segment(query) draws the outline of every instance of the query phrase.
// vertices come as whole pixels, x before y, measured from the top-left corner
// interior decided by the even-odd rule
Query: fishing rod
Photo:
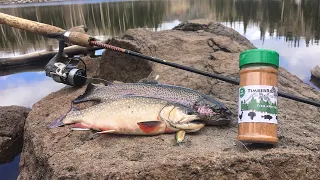
[[[167,61],[167,60],[162,59],[138,53],[139,52],[132,51],[114,46],[107,44],[100,43],[96,41],[90,41],[90,44],[93,45],[120,52],[130,55],[138,57],[158,63],[166,65],[180,69],[198,74],[209,77],[224,81],[235,85],[239,85],[240,81],[239,80],[234,78],[230,78],[220,75],[207,72],[199,70],[198,69]],[[283,92],[279,91],[278,94],[280,96],[289,99],[301,102],[319,107],[320,107],[320,102],[313,100],[300,97],[296,96]]]
[[[224,81],[233,84],[238,85],[240,84],[239,80],[203,71],[190,67],[170,62],[166,60],[150,56],[145,55],[140,53],[103,43],[99,42],[94,38],[84,33],[78,32],[70,32],[54,26],[25,19],[1,13],[0,12],[0,24],[6,24],[10,26],[51,38],[57,38],[62,39],[73,44],[76,44],[80,46],[88,47],[97,46],[134,56],[139,57],[143,59],[162,64],[166,65],[180,69],[198,74],[209,77]],[[280,96],[289,99],[320,107],[320,102],[313,100],[296,96],[283,92],[279,91],[278,94]],[[64,77],[59,76],[64,80],[68,79],[69,75],[68,72],[64,73]],[[80,86],[84,85],[84,81],[76,85]],[[78,75],[83,78],[87,78],[86,76]],[[50,73],[55,75],[59,75],[59,73]],[[75,73],[73,76],[74,77],[78,76]],[[68,70],[72,71],[72,68]],[[61,83],[65,83],[62,80]]]

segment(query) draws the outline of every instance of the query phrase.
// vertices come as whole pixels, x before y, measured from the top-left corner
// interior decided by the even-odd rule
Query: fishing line
[[[132,51],[114,46],[95,41],[95,39],[86,34],[79,32],[71,32],[57,27],[42,23],[32,21],[2,13],[0,13],[0,24],[5,24],[19,29],[24,30],[41,35],[46,37],[58,39],[58,40],[67,39],[70,43],[79,45],[80,46],[87,46],[92,45],[128,54],[129,55],[136,56],[148,60],[166,65],[198,74],[205,76],[210,77],[227,82],[233,84],[238,85],[240,84],[238,79],[230,78],[219,75],[198,70],[194,68],[189,67],[174,63],[168,62],[165,60],[149,56],[144,55],[137,52]],[[84,84],[83,80],[85,80],[84,78],[80,79],[71,79],[78,76],[74,74],[79,74],[82,76],[87,76],[80,70],[74,69],[70,77],[61,79],[61,74],[60,76],[52,77],[55,81],[59,83],[70,84],[74,86],[81,86]],[[320,107],[320,102],[313,100],[292,95],[279,91],[278,95],[285,98],[312,105]],[[50,70],[56,70],[61,67],[56,67],[52,68],[48,68],[46,72],[47,76],[51,77],[50,74],[52,71]],[[73,82],[69,82],[68,79],[73,80]],[[38,27],[40,28],[33,28]],[[41,25],[41,27],[38,26]]]
[[[253,154],[244,143],[238,140],[232,139],[232,140],[240,143],[249,153],[249,154],[257,160],[258,160],[258,157]],[[259,161],[256,162],[259,164],[259,165],[263,175],[264,175],[267,180],[267,178],[266,173],[264,169]]]
[[[239,79],[234,78],[230,78],[216,74],[211,73],[203,71],[190,67],[170,62],[166,61],[168,60],[160,59],[155,57],[149,56],[125,49],[114,46],[107,44],[102,43],[95,41],[90,41],[89,44],[107,49],[108,49],[119,52],[138,57],[154,62],[162,64],[180,69],[198,74],[209,77],[224,81],[235,85],[239,85],[240,83]],[[296,101],[312,105],[318,107],[320,107],[320,102],[313,100],[301,97],[296,96],[283,92],[279,91],[278,94],[279,96]]]
[[[89,80],[91,79],[92,80],[97,80],[104,81],[108,84],[111,85],[109,84],[113,84],[113,83],[107,80],[99,78],[87,77],[80,75],[75,75]]]

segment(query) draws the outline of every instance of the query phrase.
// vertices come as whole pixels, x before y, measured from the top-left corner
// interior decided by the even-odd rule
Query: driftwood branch
[[[28,65],[33,64],[40,62],[46,62],[48,61],[57,54],[58,50],[47,51],[47,50],[31,53],[24,55],[6,58],[0,58],[0,69],[3,69],[12,67]],[[96,47],[88,48],[75,45],[71,46],[64,49],[64,53],[68,55],[68,56],[72,56],[82,54],[87,54],[88,52],[97,50],[102,49],[104,49],[100,47]]]
[[[0,76],[6,76],[19,73],[28,72],[39,72],[43,71],[46,64],[46,62],[40,62],[36,64],[33,64],[25,66],[16,66],[8,68],[2,69],[0,71]]]

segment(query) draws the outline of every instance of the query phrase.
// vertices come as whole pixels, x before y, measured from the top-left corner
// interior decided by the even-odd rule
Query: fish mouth
[[[188,116],[184,118],[184,119],[179,121],[180,124],[185,123],[189,123],[193,121],[199,121],[200,119],[201,118],[197,115],[188,115]]]
[[[188,132],[194,132],[199,130],[205,126],[204,121],[200,119],[201,118],[197,115],[190,115],[187,117],[175,124],[171,124],[173,125],[173,127],[184,130]]]
[[[181,125],[180,128],[181,129],[187,132],[194,132],[198,131],[204,127],[205,125],[203,121],[199,120],[193,120],[195,121],[190,121],[189,123]]]
[[[197,119],[198,120],[193,120],[187,123],[194,124],[203,124],[205,122],[203,120]]]
[[[203,121],[206,125],[210,125],[217,126],[230,124],[232,122],[232,118],[230,116],[226,116],[217,114],[218,115],[214,115],[209,117],[205,117]]]
[[[224,109],[219,112],[215,112],[211,114],[200,114],[200,118],[202,119],[206,126],[207,125],[218,126],[230,124],[232,121],[232,117],[233,113],[228,109]]]

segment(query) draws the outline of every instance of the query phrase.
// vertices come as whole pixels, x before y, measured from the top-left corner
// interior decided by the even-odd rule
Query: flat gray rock
[[[311,70],[311,72],[312,76],[320,80],[320,65],[319,65],[315,67]]]
[[[16,106],[4,106],[0,107],[0,164],[11,162],[14,158],[16,156],[22,151],[23,141],[24,126],[27,116],[30,111],[30,109],[24,107]]]
[[[144,136],[95,135],[91,132],[77,131],[70,131],[68,126],[54,129],[46,129],[47,125],[69,109],[71,100],[84,92],[85,87],[78,89],[69,87],[49,95],[34,105],[28,117],[25,128],[24,147],[21,159],[19,179],[315,179],[320,177],[320,156],[319,152],[320,144],[320,108],[279,97],[279,143],[276,147],[264,146],[248,146],[249,153],[239,142],[235,141],[237,134],[237,117],[238,87],[224,82],[140,59],[116,52],[106,50],[100,60],[95,76],[113,81],[130,82],[136,82],[142,79],[150,80],[159,75],[159,82],[163,83],[183,86],[194,89],[215,97],[229,107],[234,114],[233,121],[230,125],[221,127],[209,126],[196,133],[187,134],[185,147],[176,146],[173,134],[168,134],[148,137]],[[120,39],[112,39],[109,43],[122,47],[141,52],[145,54],[165,59],[169,61],[232,77],[239,77],[238,60],[241,51],[254,48],[250,42],[233,30],[214,22],[206,23],[202,21],[183,24],[172,30],[157,32],[153,32],[143,29],[131,29]],[[295,76],[280,67],[279,80],[279,89],[300,96],[319,100],[320,94]]]

